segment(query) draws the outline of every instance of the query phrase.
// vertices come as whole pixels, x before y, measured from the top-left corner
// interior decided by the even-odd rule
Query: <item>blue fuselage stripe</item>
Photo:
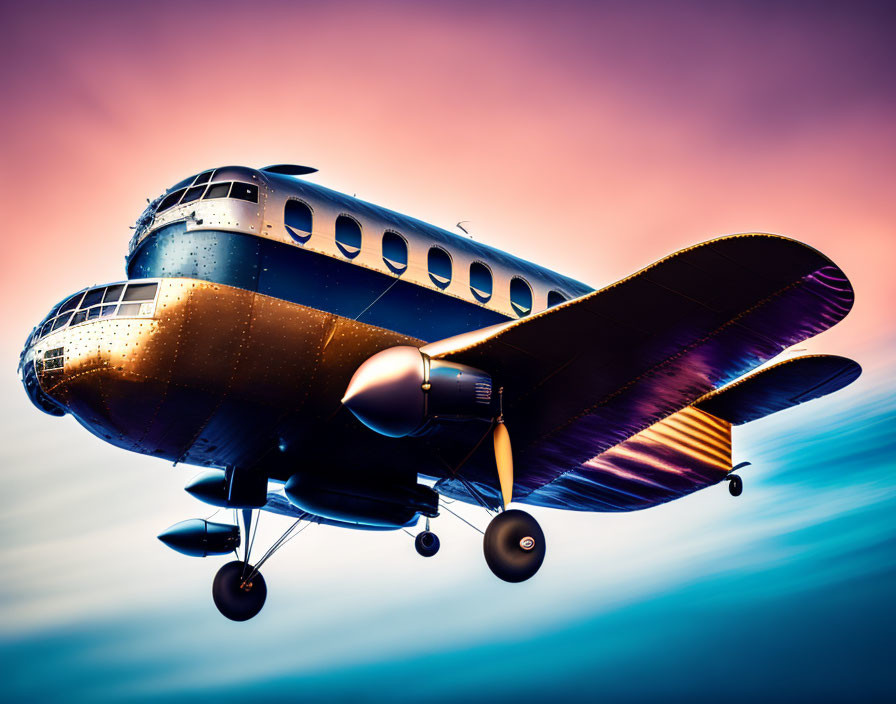
[[[232,232],[205,230],[186,231],[182,222],[161,229],[144,240],[128,261],[128,278],[194,278],[253,291],[380,327],[426,341],[431,341],[509,320],[508,316],[481,306],[390,275],[296,246],[261,237]]]

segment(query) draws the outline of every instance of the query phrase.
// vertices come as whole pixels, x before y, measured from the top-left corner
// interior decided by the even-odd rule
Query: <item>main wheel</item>
[[[731,495],[735,497],[740,496],[743,490],[743,483],[742,478],[738,475],[732,474],[728,476],[729,486],[729,491]]]
[[[484,534],[483,545],[485,559],[492,572],[502,580],[515,583],[524,581],[532,577],[539,569],[544,559],[546,551],[545,537],[539,525],[533,517],[521,510],[508,510],[499,514],[491,521]]]
[[[423,531],[416,536],[415,541],[415,547],[417,551],[421,556],[428,557],[434,556],[439,550],[440,546],[440,541],[436,534],[429,531]]]
[[[266,586],[265,581],[260,572],[256,572],[248,582],[245,578],[252,573],[254,568],[241,561],[232,561],[220,568],[213,581],[212,594],[214,602],[221,614],[232,621],[245,621],[251,619],[261,611],[266,599]]]

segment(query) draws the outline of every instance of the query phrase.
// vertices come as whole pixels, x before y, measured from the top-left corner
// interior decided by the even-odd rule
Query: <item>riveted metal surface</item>
[[[309,434],[330,444],[368,432],[341,410],[340,397],[357,365],[380,349],[399,344],[421,344],[417,340],[245,290],[189,279],[162,279],[154,319],[98,319],[56,332],[41,341],[42,349],[65,349],[62,368],[38,370],[40,387],[94,433],[118,446],[175,461],[218,466],[259,464],[279,443],[291,447],[290,455],[320,455],[320,448],[308,448],[303,442]],[[346,417],[333,422],[332,415],[342,412]]]
[[[258,185],[259,200],[257,204],[232,198],[202,199],[174,206],[154,215],[152,211],[156,201],[143,213],[129,247],[131,256],[146,239],[165,226],[181,222],[187,232],[211,229],[240,232],[318,253],[342,262],[347,260],[335,239],[335,222],[340,215],[347,215],[360,224],[362,232],[361,251],[350,260],[356,270],[381,273],[401,280],[401,289],[411,283],[426,290],[438,291],[440,296],[468,302],[478,307],[515,319],[520,316],[509,299],[510,282],[515,277],[524,277],[534,291],[533,312],[547,308],[549,291],[561,292],[565,298],[574,298],[592,290],[589,286],[473,240],[370,203],[294,177],[243,167],[224,167],[216,169],[211,182],[231,181]],[[312,232],[299,243],[285,226],[285,206],[289,200],[300,200],[312,210]],[[397,277],[383,257],[382,238],[386,231],[398,232],[409,244],[408,265]],[[427,259],[430,248],[435,246],[448,250],[453,262],[452,276],[443,289],[431,280]],[[493,276],[492,295],[484,301],[471,289],[470,264],[485,261]]]

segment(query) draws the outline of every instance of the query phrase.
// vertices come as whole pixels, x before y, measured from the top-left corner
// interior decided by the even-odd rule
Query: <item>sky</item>
[[[894,16],[890,3],[762,2],[421,3],[181,2],[2,3],[0,61],[4,99],[0,119],[0,290],[5,324],[0,332],[0,529],[5,537],[0,553],[13,578],[0,583],[0,661],[7,694],[20,701],[186,700],[201,691],[228,701],[250,695],[323,701],[446,701],[486,694],[497,700],[537,700],[550,694],[581,700],[890,699],[896,535],[893,422],[896,418],[896,281],[889,271],[896,256],[896,116]],[[212,513],[181,490],[194,472],[106,446],[69,419],[49,418],[30,406],[13,372],[24,338],[54,303],[82,286],[122,279],[129,229],[149,199],[193,172],[228,163],[255,166],[287,162],[318,167],[314,181],[447,228],[462,220],[476,239],[600,287],[682,247],[726,233],[761,231],[790,235],[823,251],[847,273],[856,289],[856,307],[842,323],[799,348],[852,356],[865,368],[861,380],[838,394],[736,429],[734,461],[750,460],[743,496],[734,500],[721,485],[647,512],[610,516],[533,510],[549,538],[548,559],[536,578],[522,585],[499,584],[482,562],[479,534],[447,515],[436,520],[443,551],[429,561],[416,556],[409,537],[310,527],[266,566],[269,600],[260,617],[244,625],[225,622],[211,604],[209,583],[221,559],[192,560],[165,549],[154,537],[174,521]],[[274,539],[286,520],[265,516],[260,538]],[[457,507],[471,521],[484,528],[481,511]]]

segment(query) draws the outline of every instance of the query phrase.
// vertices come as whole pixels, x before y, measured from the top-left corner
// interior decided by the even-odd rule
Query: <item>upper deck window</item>
[[[251,184],[238,182],[234,182],[230,194],[230,198],[239,199],[255,203],[258,203],[258,186],[255,184]]]
[[[169,191],[174,191],[182,189],[192,184],[196,177],[197,176],[193,175],[179,182],[170,188]]]
[[[293,239],[301,244],[305,244],[311,238],[313,219],[312,212],[308,205],[298,200],[287,200],[284,212],[284,220],[286,229]]]
[[[473,261],[470,266],[470,288],[475,298],[481,302],[486,302],[491,298],[493,289],[493,279],[491,271],[486,265],[477,261]]]
[[[174,191],[164,197],[157,208],[156,212],[161,212],[173,206],[178,202],[185,191],[185,189],[181,189]]]
[[[392,272],[400,275],[407,269],[408,259],[408,246],[406,240],[400,235],[394,232],[388,231],[383,233],[382,246],[382,256],[385,263]]]
[[[231,186],[230,182],[226,182],[224,183],[215,183],[209,186],[208,190],[205,194],[204,198],[207,199],[220,198],[227,197]]]
[[[549,308],[555,306],[568,300],[565,295],[555,290],[548,291],[547,300],[547,304]]]
[[[198,185],[207,183],[210,179],[213,172],[213,170],[209,170],[198,175],[192,185]]]
[[[430,278],[436,286],[442,289],[447,288],[451,281],[452,277],[452,261],[449,253],[440,247],[434,246],[430,248],[428,255],[428,270]]]
[[[529,314],[532,309],[532,290],[528,283],[523,279],[518,277],[513,277],[510,283],[510,299],[513,310],[519,317],[523,317]]]
[[[187,189],[181,201],[181,204],[191,202],[200,198],[202,194],[205,190],[205,185],[201,186],[198,186]]]
[[[361,228],[358,222],[352,218],[345,215],[339,215],[335,224],[335,237],[337,246],[344,256],[348,258],[354,258],[360,253],[362,242],[362,233]]]

